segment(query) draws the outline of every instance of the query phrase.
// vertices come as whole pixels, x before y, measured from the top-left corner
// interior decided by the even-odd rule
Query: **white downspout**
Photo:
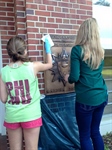
[[[5,135],[6,134],[6,130],[4,126],[3,127],[4,118],[5,110],[4,105],[0,100],[0,133],[1,135]],[[2,55],[1,42],[1,32],[0,35],[0,71],[2,67]]]

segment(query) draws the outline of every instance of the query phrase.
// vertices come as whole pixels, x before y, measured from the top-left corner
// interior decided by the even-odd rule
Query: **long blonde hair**
[[[82,51],[83,61],[84,61],[89,65],[91,69],[97,69],[101,63],[102,59],[104,59],[104,50],[101,46],[99,33],[98,29],[98,25],[96,19],[94,18],[89,18],[85,20],[81,25],[79,29],[75,43],[75,45],[80,45],[82,47]]]

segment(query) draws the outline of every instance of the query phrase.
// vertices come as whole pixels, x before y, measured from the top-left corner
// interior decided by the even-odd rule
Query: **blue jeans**
[[[76,102],[75,108],[76,112],[76,118],[79,130],[79,136],[80,140],[81,150],[104,150],[104,143],[102,137],[100,133],[100,124],[104,110],[105,107],[107,103],[107,101],[98,106],[91,106],[83,104]]]

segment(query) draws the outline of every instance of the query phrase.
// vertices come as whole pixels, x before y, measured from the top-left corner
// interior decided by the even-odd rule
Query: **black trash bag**
[[[79,136],[78,129],[76,121],[75,112],[75,93],[71,93],[67,94],[53,95],[47,96],[41,100],[42,116],[43,122],[43,126],[41,127],[39,141],[39,150],[80,150]]]

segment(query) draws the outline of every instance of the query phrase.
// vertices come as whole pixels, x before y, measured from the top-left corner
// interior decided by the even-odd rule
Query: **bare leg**
[[[25,144],[25,150],[38,150],[38,142],[40,130],[40,127],[37,128],[23,129]]]
[[[11,129],[7,128],[8,136],[9,140],[10,150],[22,150],[22,129],[20,128],[15,129]]]

